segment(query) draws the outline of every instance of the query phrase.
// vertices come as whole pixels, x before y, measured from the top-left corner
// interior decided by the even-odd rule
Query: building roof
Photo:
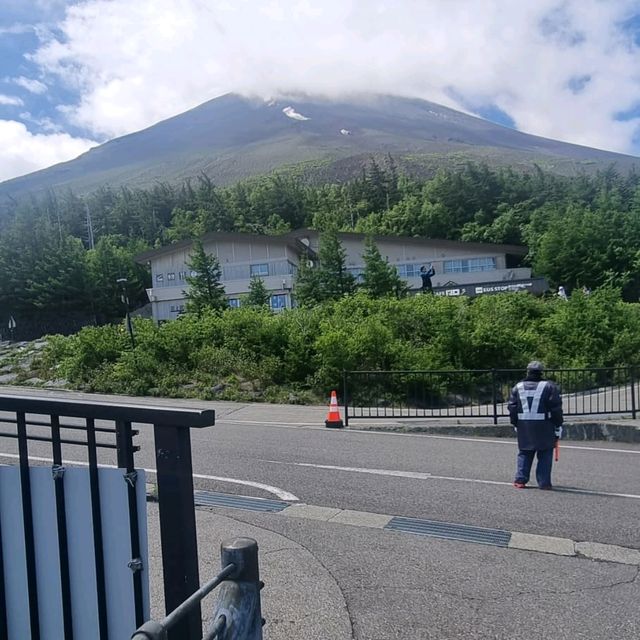
[[[373,235],[374,242],[396,242],[400,244],[412,244],[424,246],[430,244],[445,248],[463,248],[483,252],[491,251],[508,254],[525,256],[529,250],[525,246],[487,243],[469,242],[420,237],[384,235]],[[315,252],[301,240],[308,236],[318,237],[321,233],[311,228],[303,228],[280,235],[272,235],[236,232],[210,232],[198,238],[204,244],[211,241],[227,240],[231,241],[236,240],[266,239],[289,246],[300,254],[307,253],[314,257]],[[196,239],[189,239],[144,252],[135,256],[135,261],[142,264],[146,263],[158,257],[191,247]],[[338,237],[344,239],[351,239],[364,241],[368,234],[349,232],[339,232]]]
[[[465,248],[473,250],[482,251],[492,250],[507,254],[520,255],[524,256],[529,252],[526,246],[518,245],[472,242],[410,236],[385,235],[373,234],[372,237],[376,243],[383,241],[388,242],[397,242],[400,244],[415,244],[424,246],[430,244],[448,248]],[[308,228],[303,228],[287,233],[286,236],[298,239],[307,236],[317,236],[321,234],[316,230]],[[351,232],[338,232],[338,237],[345,239],[363,240],[370,234]]]
[[[227,240],[231,241],[236,240],[269,239],[276,243],[283,243],[301,254],[306,252],[315,255],[313,251],[297,238],[289,234],[275,235],[235,232],[209,232],[198,238],[184,240],[158,248],[146,251],[135,256],[134,259],[137,263],[144,264],[156,258],[182,250],[190,248],[193,244],[198,239],[204,244],[212,241]]]

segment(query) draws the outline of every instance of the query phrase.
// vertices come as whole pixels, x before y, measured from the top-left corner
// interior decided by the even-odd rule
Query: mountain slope
[[[0,202],[49,188],[71,188],[79,193],[93,190],[102,184],[148,186],[157,181],[175,182],[204,172],[221,185],[278,168],[306,163],[301,170],[318,179],[331,179],[353,175],[370,156],[391,153],[401,166],[418,173],[432,172],[436,167],[468,160],[484,160],[493,165],[539,166],[560,173],[571,174],[581,169],[604,167],[614,162],[621,171],[640,164],[640,159],[529,135],[422,100],[387,96],[368,96],[334,102],[315,98],[289,99],[267,102],[227,94],[139,132],[115,139],[93,149],[74,160],[24,176],[0,183]]]

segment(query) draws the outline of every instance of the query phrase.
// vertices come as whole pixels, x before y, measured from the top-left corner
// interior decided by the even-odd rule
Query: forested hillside
[[[322,230],[336,227],[341,230],[528,245],[530,263],[536,275],[545,276],[552,287],[562,284],[570,290],[583,286],[594,289],[608,282],[622,289],[627,300],[637,301],[640,282],[640,177],[634,173],[622,175],[613,168],[590,176],[564,177],[538,170],[527,173],[470,163],[459,171],[441,170],[433,179],[423,180],[400,175],[391,156],[383,165],[372,160],[360,178],[339,184],[311,186],[289,174],[276,174],[219,188],[204,176],[175,187],[161,183],[148,190],[103,188],[82,199],[71,192],[59,197],[52,194],[14,207],[0,229],[0,305],[4,327],[9,314],[22,318],[67,314],[105,321],[123,315],[117,278],[128,278],[128,295],[134,306],[145,302],[144,286],[149,286],[147,272],[132,260],[134,255],[146,249],[217,230],[275,234],[306,226]]]

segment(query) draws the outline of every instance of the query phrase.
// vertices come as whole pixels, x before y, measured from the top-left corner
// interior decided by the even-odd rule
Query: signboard
[[[475,297],[481,295],[524,291],[539,295],[547,291],[548,287],[545,278],[530,278],[528,279],[466,284],[462,285],[451,283],[443,287],[434,287],[433,294],[440,296],[464,296]]]

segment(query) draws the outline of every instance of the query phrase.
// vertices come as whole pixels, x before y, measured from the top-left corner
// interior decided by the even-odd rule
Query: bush
[[[548,367],[580,367],[640,365],[640,305],[623,302],[617,289],[603,288],[587,296],[576,291],[568,301],[536,298],[524,293],[503,294],[475,299],[420,295],[399,300],[391,298],[374,300],[361,293],[313,308],[298,308],[275,314],[261,307],[204,312],[200,317],[188,314],[174,322],[156,326],[149,320],[135,320],[136,347],[133,351],[123,325],[88,327],[71,337],[51,336],[42,356],[41,368],[53,378],[64,377],[78,388],[101,392],[284,402],[296,402],[325,398],[328,391],[340,385],[343,370],[406,370],[520,368],[531,359],[542,359]]]

